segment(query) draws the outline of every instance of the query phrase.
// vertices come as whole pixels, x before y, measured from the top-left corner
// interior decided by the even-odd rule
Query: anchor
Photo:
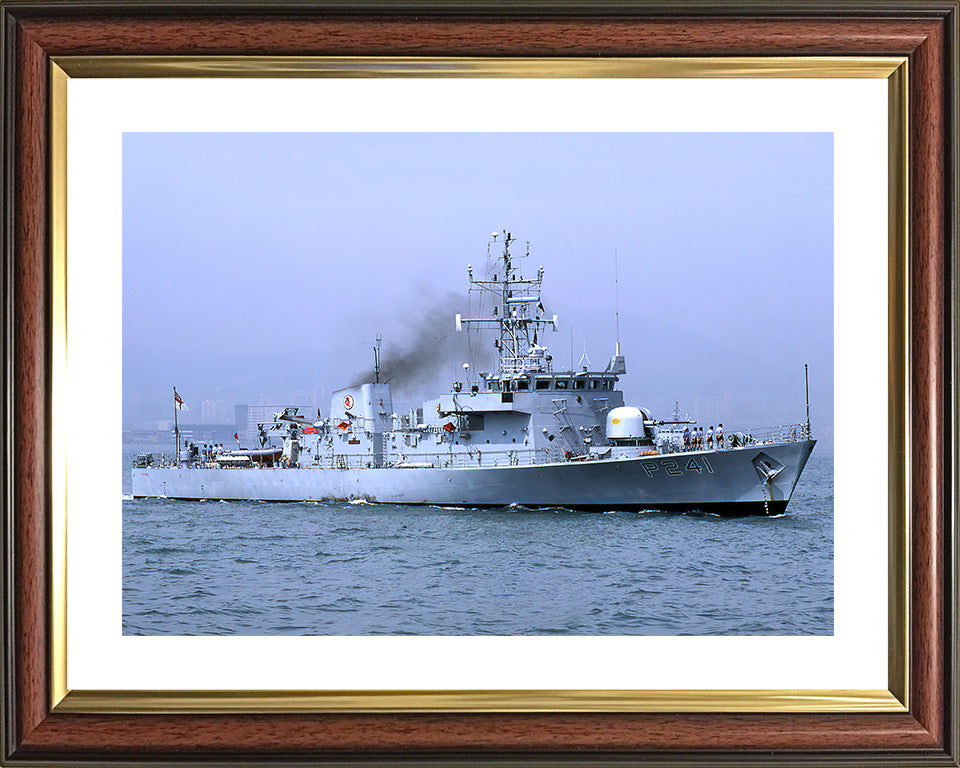
[[[752,459],[752,463],[757,472],[760,479],[765,485],[772,481],[785,468],[784,465],[764,452],[761,452]]]

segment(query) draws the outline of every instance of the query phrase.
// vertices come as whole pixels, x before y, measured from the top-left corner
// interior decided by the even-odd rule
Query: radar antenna
[[[526,278],[519,274],[519,261],[529,256],[529,242],[525,253],[518,255],[511,253],[510,246],[517,241],[510,232],[502,231],[502,251],[497,260],[504,267],[502,280],[495,273],[492,280],[475,279],[472,270],[468,268],[468,279],[472,290],[486,291],[492,294],[496,303],[489,317],[466,318],[456,315],[456,328],[461,331],[465,327],[490,328],[498,331],[494,346],[498,351],[498,375],[514,375],[534,371],[551,371],[552,364],[546,348],[538,344],[539,332],[548,327],[557,330],[557,316],[546,317],[540,293],[544,271],[542,266],[538,268],[535,278]],[[494,233],[492,237],[494,244],[501,233]]]

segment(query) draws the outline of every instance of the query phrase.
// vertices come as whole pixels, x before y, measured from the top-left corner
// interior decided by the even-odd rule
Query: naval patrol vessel
[[[453,318],[457,332],[481,329],[493,338],[497,369],[471,378],[465,364],[465,381],[453,382],[449,391],[406,413],[394,413],[390,381],[380,381],[379,346],[375,349],[375,372],[369,381],[334,392],[328,418],[312,420],[290,407],[259,427],[259,448],[201,455],[194,446],[182,450],[178,434],[176,455],[169,459],[141,454],[132,471],[133,496],[196,500],[349,501],[476,507],[516,505],[596,510],[670,510],[739,515],[774,515],[784,512],[816,442],[811,436],[808,399],[806,422],[728,435],[720,447],[681,439],[681,422],[656,420],[647,408],[626,406],[617,382],[628,370],[618,342],[606,367],[591,370],[585,357],[576,369],[558,370],[548,349],[539,342],[547,330],[557,331],[557,315],[547,316],[541,296],[544,267],[524,278],[519,264],[530,253],[512,254],[515,238],[506,231],[493,235],[496,267],[476,278],[468,265],[469,290],[493,301],[488,316]]]

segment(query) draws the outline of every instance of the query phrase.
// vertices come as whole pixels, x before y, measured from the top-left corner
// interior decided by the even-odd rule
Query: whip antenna
[[[619,292],[618,269],[618,253],[615,247],[615,312],[616,334],[616,355],[620,355],[619,324]]]
[[[806,429],[807,437],[809,440],[811,434],[810,415],[809,393],[808,374],[808,365],[805,363],[804,367],[805,371],[805,388],[806,410]]]

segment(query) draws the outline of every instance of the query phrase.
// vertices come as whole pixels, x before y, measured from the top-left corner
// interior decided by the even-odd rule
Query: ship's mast
[[[529,243],[526,252],[521,257],[511,253],[510,246],[517,241],[510,232],[503,231],[503,249],[497,260],[495,270],[503,269],[501,280],[499,271],[493,273],[493,279],[474,279],[472,267],[468,266],[468,279],[472,290],[487,291],[497,302],[490,317],[466,318],[457,315],[457,330],[463,327],[490,328],[497,330],[496,348],[498,352],[498,376],[519,374],[531,371],[551,371],[551,359],[545,347],[538,344],[539,333],[548,327],[557,330],[557,315],[546,319],[540,293],[544,271],[542,266],[538,268],[536,278],[525,278],[519,274],[518,261],[529,255]],[[493,242],[497,240],[499,233],[493,233]]]

